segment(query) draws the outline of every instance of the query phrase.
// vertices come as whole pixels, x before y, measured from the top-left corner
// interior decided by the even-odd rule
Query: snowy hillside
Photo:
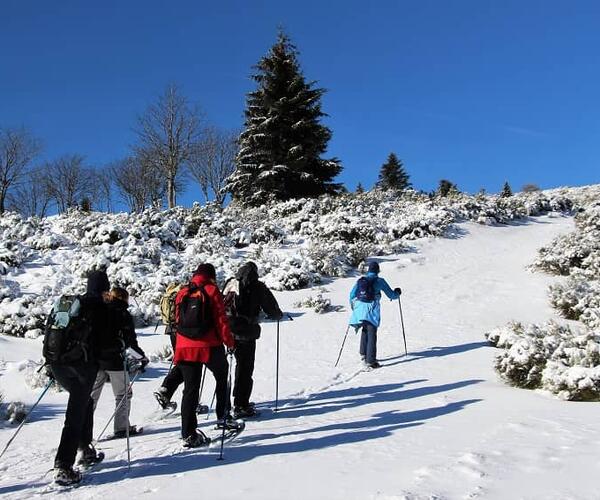
[[[132,469],[127,472],[125,442],[99,442],[107,457],[82,486],[63,495],[70,498],[274,498],[398,499],[455,498],[597,499],[598,447],[597,403],[564,402],[546,393],[515,389],[505,384],[494,370],[495,351],[483,334],[512,321],[543,323],[550,318],[565,323],[548,298],[548,287],[566,283],[568,279],[529,270],[542,246],[575,229],[573,218],[559,211],[531,218],[526,215],[587,205],[600,198],[598,187],[540,193],[506,200],[491,198],[428,199],[420,197],[398,200],[381,195],[377,205],[370,199],[281,204],[240,214],[233,207],[220,214],[209,208],[136,215],[70,215],[39,221],[19,221],[16,216],[0,220],[4,249],[0,255],[6,273],[0,288],[0,328],[20,336],[0,336],[0,389],[8,400],[32,404],[40,393],[25,384],[42,349],[35,331],[51,297],[63,289],[77,288],[83,272],[106,263],[111,279],[133,289],[139,303],[133,308],[148,325],[141,330],[140,345],[149,353],[161,351],[168,342],[160,327],[154,334],[155,303],[166,283],[205,259],[215,263],[224,278],[247,256],[256,259],[269,284],[283,290],[276,296],[295,321],[281,323],[280,413],[272,412],[275,383],[275,324],[265,324],[258,346],[254,399],[264,411],[260,421],[248,421],[246,431],[226,449],[226,460],[218,463],[215,451],[182,451],[178,416],[157,422],[153,394],[170,364],[156,359],[134,388],[132,423],[143,424],[147,432],[132,440]],[[51,391],[0,463],[0,495],[4,498],[29,498],[46,493],[62,421],[67,394]],[[356,281],[351,268],[375,253],[380,256],[382,275],[394,286],[401,286],[409,354],[405,357],[397,302],[384,301],[378,347],[382,369],[364,373],[358,358],[358,337],[351,331],[338,368],[333,367],[348,322],[347,292]],[[317,285],[334,310],[323,314],[295,305],[320,292],[306,285]],[[115,401],[105,392],[96,415],[96,435],[111,414]],[[0,424],[0,444],[7,442],[15,427],[7,423]],[[209,383],[201,400],[208,405],[214,386]],[[209,434],[215,421],[200,421]]]

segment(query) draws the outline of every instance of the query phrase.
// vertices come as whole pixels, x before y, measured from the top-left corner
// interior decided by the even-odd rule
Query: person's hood
[[[87,293],[91,295],[101,296],[103,292],[109,291],[110,287],[109,281],[106,272],[97,270],[99,271],[93,271],[88,275],[87,280]]]
[[[241,267],[238,271],[236,277],[243,285],[247,285],[256,282],[259,278],[257,266],[252,262],[248,262]]]
[[[191,283],[199,287],[199,286],[203,286],[209,284],[215,284],[215,282],[213,278],[207,273],[200,272],[200,273],[196,272],[191,279]]]

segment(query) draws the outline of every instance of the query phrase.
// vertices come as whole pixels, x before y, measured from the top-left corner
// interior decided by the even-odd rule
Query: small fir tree
[[[507,198],[512,196],[512,190],[508,182],[506,181],[503,186],[503,188],[500,196],[504,198]]]
[[[439,196],[445,197],[451,194],[455,194],[459,192],[457,185],[446,179],[442,179],[439,183],[438,192]]]
[[[402,190],[407,189],[410,185],[409,176],[405,170],[402,161],[398,159],[394,153],[390,153],[386,162],[382,166],[380,170],[377,186],[383,189],[391,189]]]
[[[358,194],[362,194],[366,191],[365,190],[361,182],[359,182],[356,188],[355,193]]]
[[[227,182],[226,189],[236,200],[249,205],[258,205],[273,199],[280,200],[302,197],[314,197],[323,194],[340,192],[342,185],[332,182],[342,169],[338,159],[324,159],[320,156],[325,153],[332,134],[329,128],[319,122],[326,115],[321,109],[321,98],[326,90],[315,87],[315,82],[306,82],[298,61],[298,52],[286,34],[280,32],[276,43],[271,48],[268,54],[259,61],[253,78],[257,85],[256,89],[247,95],[245,115],[245,127],[240,136],[240,148],[236,158],[236,169]]]

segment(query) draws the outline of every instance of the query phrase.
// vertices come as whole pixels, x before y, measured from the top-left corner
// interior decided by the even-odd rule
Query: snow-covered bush
[[[329,298],[324,297],[325,290],[321,288],[317,290],[315,295],[310,295],[305,297],[294,304],[295,307],[313,309],[317,313],[321,314],[333,311],[338,311],[342,306],[332,306],[331,301]]]
[[[20,337],[37,337],[44,326],[47,318],[47,314],[50,308],[47,304],[48,297],[44,295],[37,296],[29,295],[14,298],[13,300],[6,299],[0,303],[0,333],[2,334]]]
[[[166,361],[170,361],[173,356],[173,352],[172,348],[170,344],[166,344],[161,348],[154,352],[149,355],[149,359],[151,362]]]
[[[549,291],[550,301],[553,307],[557,308],[565,318],[573,320],[579,320],[591,328],[600,328],[600,281],[589,280],[584,277],[572,277],[565,283],[559,283],[550,286]]]
[[[495,367],[501,377],[512,385],[523,388],[547,390],[566,400],[600,400],[600,333],[592,330],[573,331],[569,327],[553,322],[549,322],[543,325],[514,323],[487,333],[486,336],[491,343],[503,351],[495,357]]]
[[[26,418],[28,410],[24,403],[16,401],[8,403],[4,412],[4,417],[9,423],[14,424],[19,424]]]
[[[24,380],[26,384],[30,389],[35,390],[46,387],[46,386],[50,380],[46,373],[46,368],[41,368],[43,361],[36,363],[30,360],[24,367],[20,367],[23,374]],[[59,387],[56,383],[54,387]]]

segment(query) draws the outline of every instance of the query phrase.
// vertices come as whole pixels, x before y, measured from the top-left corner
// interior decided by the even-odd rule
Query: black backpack
[[[210,299],[203,286],[199,287],[191,283],[178,292],[182,294],[181,298],[176,305],[177,331],[185,337],[195,340],[200,340],[210,331],[213,326],[212,310],[210,304]]]
[[[48,317],[45,328],[43,344],[43,355],[47,363],[66,364],[74,364],[80,362],[87,362],[90,358],[90,345],[92,326],[90,314],[80,296],[74,295],[62,295],[55,303]]]
[[[376,278],[361,277],[357,282],[356,297],[359,301],[364,302],[372,302],[376,299],[375,285],[374,287]]]

